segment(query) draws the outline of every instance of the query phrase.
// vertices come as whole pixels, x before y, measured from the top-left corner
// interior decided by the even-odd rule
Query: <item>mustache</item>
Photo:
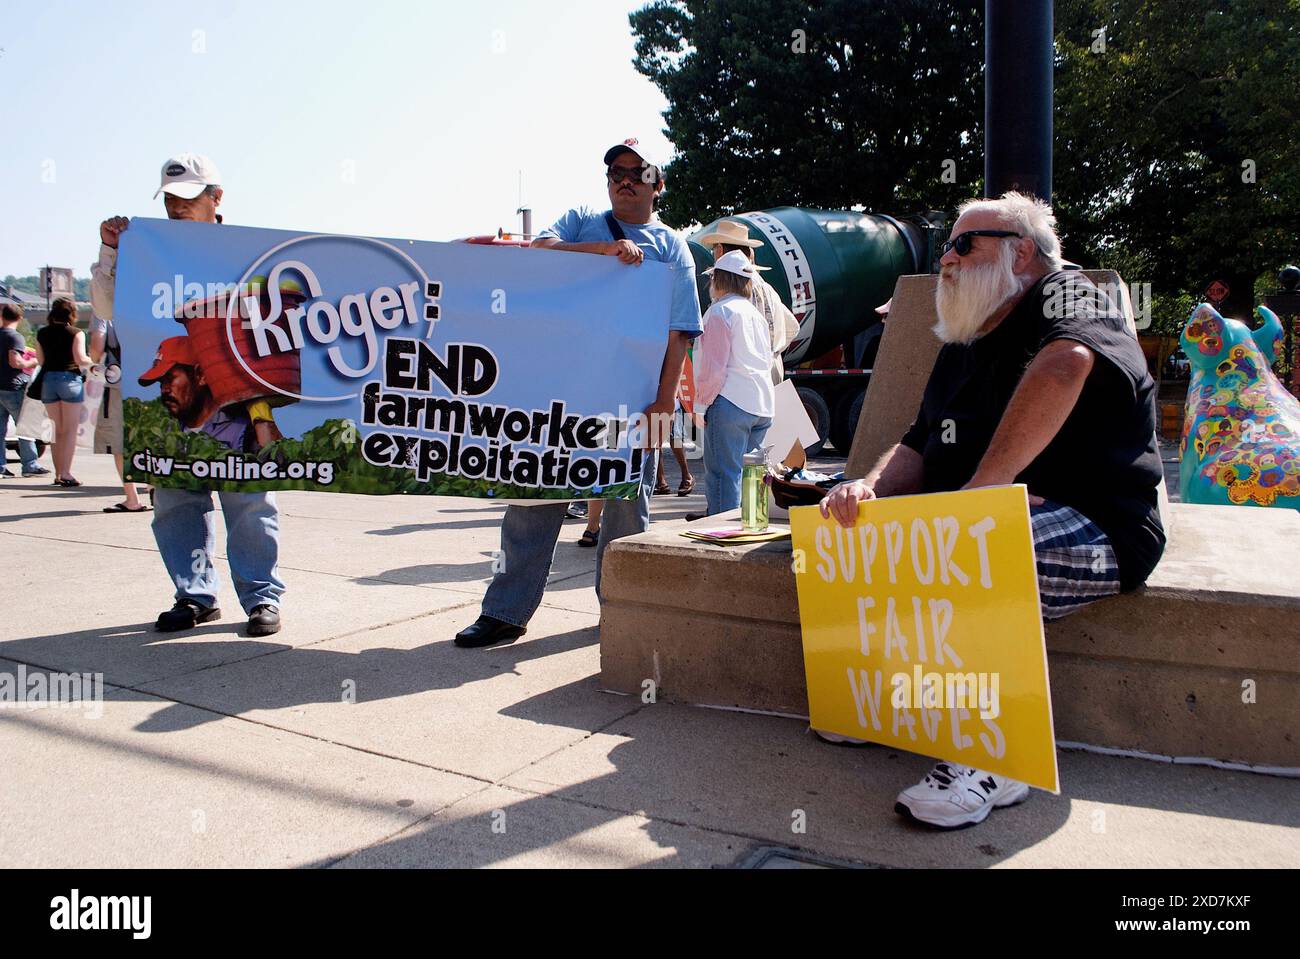
[[[943,342],[968,344],[979,338],[981,328],[994,312],[1020,291],[1021,285],[1012,270],[1012,252],[1007,248],[996,261],[977,267],[949,268],[950,272],[941,276],[941,281],[936,290],[935,303],[939,321],[934,330]]]

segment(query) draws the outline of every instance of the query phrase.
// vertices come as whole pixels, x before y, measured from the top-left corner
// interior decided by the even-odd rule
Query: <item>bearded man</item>
[[[1043,619],[1056,619],[1100,598],[1139,587],[1153,570],[1166,543],[1156,499],[1163,474],[1155,440],[1155,389],[1140,348],[1121,311],[1079,271],[1064,271],[1052,208],[1034,198],[1010,192],[995,200],[972,200],[963,204],[943,252],[936,304],[939,321],[935,331],[943,342],[915,421],[899,443],[884,454],[864,479],[840,484],[822,501],[822,513],[848,527],[855,526],[859,502],[869,498],[1024,483],[1028,488]],[[1028,785],[945,761],[897,798],[895,811],[935,826],[951,828],[982,822],[993,808],[1013,805],[1028,798]]]

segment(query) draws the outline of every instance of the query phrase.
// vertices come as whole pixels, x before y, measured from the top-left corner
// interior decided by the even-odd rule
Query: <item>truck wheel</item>
[[[811,457],[819,455],[822,450],[829,435],[831,426],[831,419],[829,407],[821,395],[811,388],[805,387],[797,387],[796,391],[810,420],[815,427],[819,438],[817,443],[810,447],[806,448],[806,456]]]
[[[865,389],[847,392],[837,403],[830,435],[831,441],[837,450],[847,457],[856,432],[864,401]]]

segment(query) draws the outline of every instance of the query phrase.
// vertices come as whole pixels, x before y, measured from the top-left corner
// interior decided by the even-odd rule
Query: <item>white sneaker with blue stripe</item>
[[[905,790],[896,799],[895,812],[939,828],[951,829],[981,823],[994,808],[1012,806],[1028,798],[1030,788],[1026,784],[1003,776],[947,762],[939,762],[920,783]]]

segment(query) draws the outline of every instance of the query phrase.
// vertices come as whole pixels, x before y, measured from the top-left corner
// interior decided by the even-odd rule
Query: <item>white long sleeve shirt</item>
[[[734,293],[713,302],[704,318],[704,333],[698,338],[693,354],[697,401],[702,406],[708,406],[720,395],[751,415],[770,418],[775,412],[774,385],[771,378],[772,350],[766,319],[750,301]]]
[[[118,251],[101,243],[99,260],[91,266],[91,301],[95,314],[102,320],[109,321],[113,320],[113,311],[115,288],[115,277]]]

